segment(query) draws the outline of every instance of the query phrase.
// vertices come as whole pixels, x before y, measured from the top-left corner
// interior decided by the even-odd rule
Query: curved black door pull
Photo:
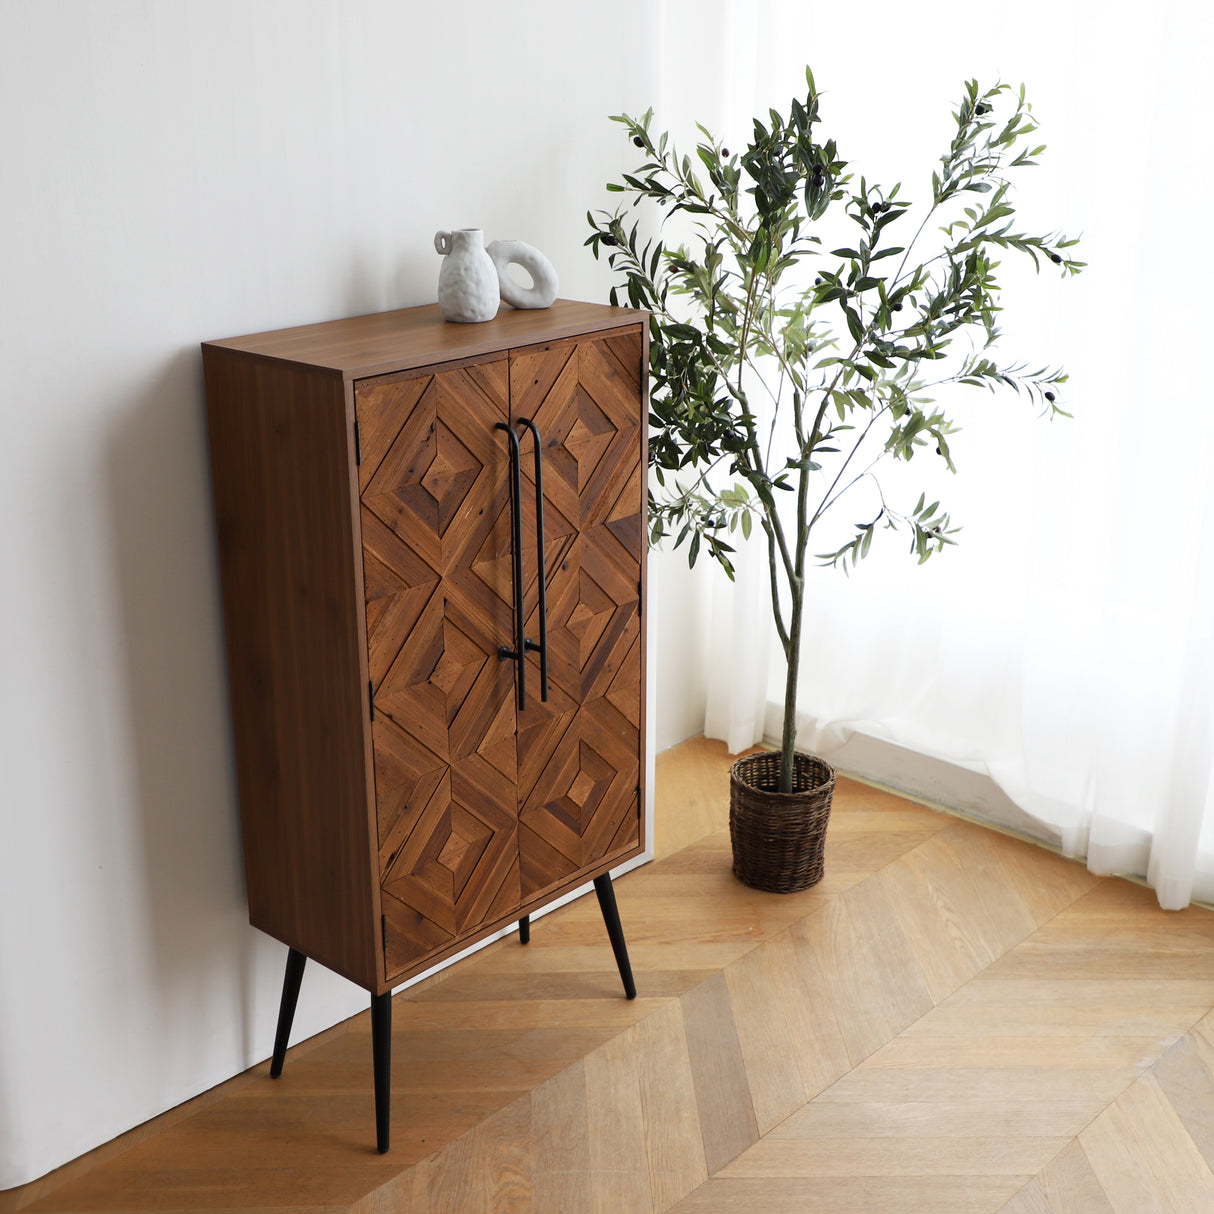
[[[499,659],[514,659],[517,670],[517,701],[519,710],[525,709],[525,658],[528,642],[524,635],[525,622],[523,597],[524,587],[521,527],[521,457],[518,436],[509,424],[498,422],[495,427],[506,432],[509,440],[512,537],[512,573],[514,608],[514,650],[505,645],[499,648]]]
[[[539,653],[541,678],[541,700],[546,702],[548,698],[548,666],[546,612],[546,572],[542,470],[542,442],[540,433],[534,421],[529,418],[519,418],[519,424],[531,432],[534,445],[534,468],[538,572],[537,578],[540,638],[538,645],[526,638],[524,643],[526,648]]]

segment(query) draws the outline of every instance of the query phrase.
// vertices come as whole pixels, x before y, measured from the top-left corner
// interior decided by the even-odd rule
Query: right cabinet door
[[[525,902],[638,845],[640,837],[641,704],[642,690],[640,595],[646,500],[643,455],[642,339],[639,328],[621,334],[559,342],[510,352],[510,410],[513,422],[529,418],[538,426],[542,448],[549,697],[541,703],[537,660],[530,661],[527,706],[518,714],[519,877]],[[535,535],[534,466],[528,440],[522,452],[524,536]],[[537,561],[531,558],[527,570],[527,636],[539,639]]]

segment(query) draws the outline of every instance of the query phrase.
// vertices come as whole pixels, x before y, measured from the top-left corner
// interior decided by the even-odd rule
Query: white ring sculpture
[[[497,240],[490,243],[486,250],[498,273],[501,298],[516,309],[545,308],[552,304],[557,295],[558,281],[554,268],[542,253],[525,242]],[[511,263],[520,265],[530,276],[533,284],[530,288],[522,287],[510,277],[507,268]]]

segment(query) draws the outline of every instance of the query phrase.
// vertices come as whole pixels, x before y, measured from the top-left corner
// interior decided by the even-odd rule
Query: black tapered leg
[[[280,1008],[270,1072],[271,1078],[277,1078],[281,1075],[306,961],[305,955],[291,948],[288,954],[280,1003]]]
[[[595,878],[593,882],[627,998],[633,1000],[636,996],[636,989],[633,977],[610,875],[605,873]]]
[[[523,915],[518,922],[519,942],[524,945],[528,944],[530,940],[530,927],[529,916]]]
[[[379,1153],[385,1153],[389,1150],[390,1127],[391,1028],[391,991],[381,995],[373,995],[371,999],[371,1010],[377,1145]]]

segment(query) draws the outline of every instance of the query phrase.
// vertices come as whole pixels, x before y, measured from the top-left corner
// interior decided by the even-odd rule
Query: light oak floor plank
[[[896,1214],[991,1214],[1020,1189],[1027,1178],[999,1176],[980,1177],[963,1176],[957,1177],[926,1177],[866,1178],[836,1177],[739,1179],[713,1178],[673,1208],[674,1214]]]
[[[790,960],[785,949],[779,947],[782,937],[765,947],[753,951],[725,970],[726,986],[749,1091],[749,1096],[759,1135],[765,1134],[802,1106],[808,1099],[799,1066],[790,1065],[789,1044],[797,1038],[785,996],[784,979]]]
[[[535,1209],[574,1210],[584,1189],[583,1179],[590,1173],[590,1122],[587,1111],[586,1065],[579,1061],[536,1090],[531,1097],[532,1114],[530,1143],[532,1158],[532,1175]]]
[[[1192,1214],[1214,1210],[1214,1174],[1187,1132],[1154,1074],[1145,1074],[1132,1085],[1079,1136],[1079,1142],[1117,1214],[1156,1210]]]
[[[641,997],[625,1001],[594,899],[584,899],[536,921],[528,947],[509,937],[394,999],[393,1148],[384,1158],[375,1154],[368,1015],[291,1049],[282,1080],[269,1082],[264,1065],[27,1189],[0,1195],[0,1212],[33,1211],[430,1214],[758,1211],[827,1214],[1108,1214],[1214,1210],[1214,916],[1200,909],[1166,915],[1146,889],[1094,875],[1045,851],[844,778],[839,781],[821,884],[799,895],[766,895],[739,885],[730,872],[725,751],[721,744],[695,739],[658,758],[657,861],[617,881],[617,897]]]
[[[745,1062],[740,1045],[727,985],[720,974],[689,994],[683,1004],[684,1029],[691,1063],[706,1163],[710,1175],[716,1172],[757,1140],[759,1135]]]
[[[645,1153],[650,1175],[651,1201],[654,1211],[664,1211],[709,1178],[702,1133],[689,1133],[689,1127],[698,1126],[700,1115],[681,1006],[672,1003],[637,1025],[635,1047],[645,1135]]]
[[[1069,1137],[1031,1137],[1018,1133],[994,1137],[937,1138],[927,1150],[923,1137],[902,1139],[886,1136],[876,1139],[855,1138],[767,1139],[718,1173],[722,1178],[797,1177],[1023,1176],[1037,1173],[1069,1143]]]
[[[636,1033],[632,1032],[615,1038],[588,1056],[585,1062],[587,1093],[587,1113],[590,1124],[590,1178],[596,1214],[613,1214],[621,1209],[634,1210],[639,1214],[651,1214],[653,1209],[646,1149],[647,1123],[644,1113],[637,1056]]]
[[[1066,1148],[1001,1209],[1000,1214],[1115,1214],[1106,1193],[1092,1169],[1080,1143],[1073,1139]]]

